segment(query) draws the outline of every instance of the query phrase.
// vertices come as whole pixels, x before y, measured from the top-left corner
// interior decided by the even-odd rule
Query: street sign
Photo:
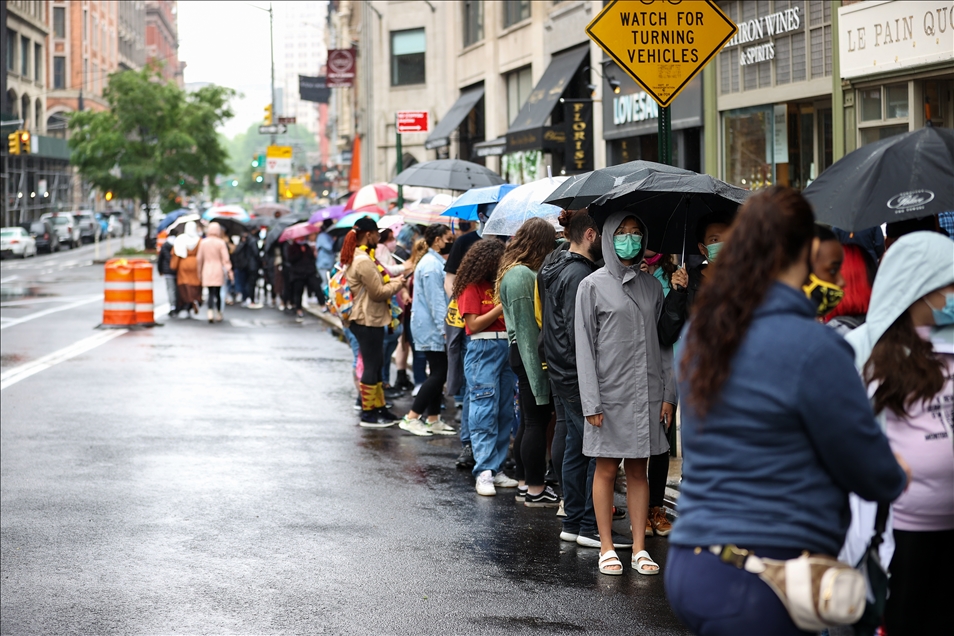
[[[292,162],[293,148],[289,146],[270,145],[266,151],[265,173],[270,174],[289,174],[292,170]]]
[[[287,131],[287,125],[279,123],[281,124],[268,125],[264,125],[260,126],[258,130],[259,134],[265,134],[272,135],[285,134]]]
[[[427,111],[397,111],[397,133],[410,133],[429,132],[429,119]]]
[[[355,77],[356,59],[355,60],[356,49],[352,48],[350,49],[329,49],[327,55],[327,68],[326,83],[328,88],[353,87]]]
[[[291,125],[297,123],[297,118],[294,116],[290,117],[279,117],[278,120],[279,125]]]
[[[662,107],[667,107],[679,93],[723,47],[736,33],[738,28],[712,0],[613,0],[586,26],[586,33],[595,42]]]

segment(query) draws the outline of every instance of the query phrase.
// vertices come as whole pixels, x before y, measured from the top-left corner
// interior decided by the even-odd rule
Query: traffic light
[[[10,155],[19,155],[21,151],[20,145],[20,141],[19,132],[13,132],[8,135],[8,149]]]
[[[24,154],[30,154],[31,150],[31,133],[27,131],[18,131],[19,138],[20,142],[21,152]]]
[[[105,199],[108,203],[109,202],[113,199],[113,195],[112,191],[107,191],[105,195]]]
[[[264,121],[265,125],[273,125],[273,106],[270,104],[264,108],[265,114]]]
[[[265,156],[262,154],[254,155],[250,165],[254,168],[264,167],[265,163]]]

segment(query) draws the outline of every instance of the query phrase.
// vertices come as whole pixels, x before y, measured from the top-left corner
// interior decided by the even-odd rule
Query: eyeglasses
[[[631,235],[642,236],[643,234],[641,230],[636,230],[632,232],[629,232],[618,230],[614,233],[614,237],[617,236]]]

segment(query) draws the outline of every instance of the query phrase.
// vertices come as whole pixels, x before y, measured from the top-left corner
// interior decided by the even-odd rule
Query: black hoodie
[[[550,378],[556,393],[561,396],[574,396],[578,399],[579,391],[576,362],[575,331],[575,310],[577,290],[581,281],[597,269],[596,264],[584,256],[563,249],[554,251],[544,263],[538,276],[538,289],[543,303],[541,336],[543,341],[543,352]]]

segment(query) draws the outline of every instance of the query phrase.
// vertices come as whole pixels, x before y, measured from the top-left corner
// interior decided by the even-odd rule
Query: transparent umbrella
[[[558,218],[562,212],[562,208],[541,202],[569,177],[552,177],[525,184],[512,190],[499,200],[483,230],[483,235],[512,236],[527,219],[534,217],[543,218],[559,229]]]

